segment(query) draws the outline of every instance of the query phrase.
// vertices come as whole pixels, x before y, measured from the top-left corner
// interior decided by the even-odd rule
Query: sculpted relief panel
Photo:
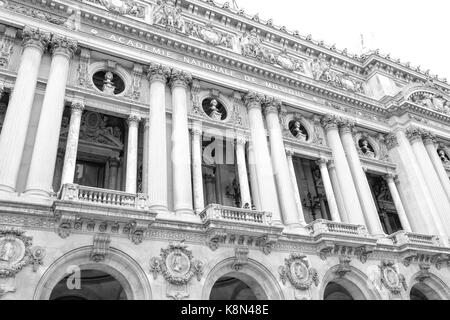
[[[408,96],[408,101],[412,102],[421,106],[446,114],[450,114],[450,101],[443,95],[438,93],[423,91],[417,91]]]

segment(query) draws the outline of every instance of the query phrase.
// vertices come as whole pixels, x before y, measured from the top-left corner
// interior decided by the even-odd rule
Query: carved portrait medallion
[[[32,263],[33,258],[31,252],[31,237],[24,236],[24,231],[14,228],[4,227],[0,227],[0,277],[12,277],[17,273],[25,266]]]
[[[288,279],[296,289],[304,290],[309,289],[312,283],[313,283],[317,286],[319,282],[317,272],[314,268],[310,268],[309,264],[306,260],[306,256],[301,254],[296,253],[292,253],[289,258],[290,259],[285,259],[285,265],[280,267],[279,270],[280,277],[283,283],[284,284]]]
[[[190,269],[190,261],[188,257],[185,253],[181,252],[171,252],[167,257],[166,261],[166,265],[167,269],[175,275],[179,276],[183,276],[187,274],[187,273]]]
[[[383,261],[381,265],[379,266],[381,275],[381,281],[386,288],[390,291],[395,294],[400,294],[402,285],[406,291],[406,284],[404,276],[399,273],[393,262],[389,261]]]

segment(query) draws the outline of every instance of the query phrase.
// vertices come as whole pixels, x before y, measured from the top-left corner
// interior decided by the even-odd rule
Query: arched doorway
[[[257,296],[249,286],[243,281],[234,277],[223,276],[217,280],[212,289],[210,295],[209,299],[212,300],[258,300]]]
[[[410,295],[410,300],[441,300],[441,298],[438,293],[431,288],[431,287],[424,283],[417,283],[411,288]]]
[[[126,300],[127,297],[124,289],[118,280],[108,273],[97,270],[89,269],[87,270],[82,270],[66,276],[58,282],[52,291],[49,299],[52,300]]]
[[[348,290],[346,288],[339,284],[335,282],[329,282],[325,288],[324,296],[324,300],[354,300],[352,296]]]

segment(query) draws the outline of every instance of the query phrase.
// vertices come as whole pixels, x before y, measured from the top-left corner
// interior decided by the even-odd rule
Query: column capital
[[[243,99],[245,104],[249,110],[253,108],[257,108],[261,109],[261,104],[263,103],[265,96],[261,94],[256,93],[256,92],[251,91],[244,95]]]
[[[328,169],[332,169],[335,168],[335,163],[333,159],[329,159],[327,165]]]
[[[320,168],[326,167],[327,165],[328,160],[325,158],[321,158],[317,160],[316,163]]]
[[[346,118],[341,118],[341,120],[339,123],[339,128],[341,133],[346,133],[344,132],[352,133],[353,129],[354,128],[356,123],[355,122],[354,120]]]
[[[141,120],[139,116],[135,114],[130,114],[127,119],[127,125],[130,127],[134,126],[138,126],[140,120]]]
[[[277,116],[282,106],[282,101],[278,99],[272,97],[266,96],[265,95],[261,103],[265,114],[266,115],[270,113],[275,113]]]
[[[248,140],[245,136],[237,135],[236,137],[236,141],[237,145],[245,146],[245,145]]]
[[[424,130],[418,127],[414,126],[409,126],[405,131],[406,135],[410,142],[412,142],[421,141],[424,134]]]
[[[66,56],[70,59],[76,50],[77,48],[77,41],[63,36],[57,35],[53,35],[50,45],[50,50],[53,56],[58,55],[64,55]]]
[[[398,146],[399,146],[399,144],[396,136],[395,133],[388,133],[390,134],[386,135],[385,140],[386,146],[388,150],[390,150]]]
[[[320,121],[322,126],[323,126],[326,131],[334,129],[338,129],[338,127],[342,119],[341,117],[334,114],[327,114],[323,116]]]
[[[203,132],[202,128],[198,126],[194,126],[192,127],[190,132],[192,136],[201,136]]]
[[[424,130],[423,133],[422,137],[423,137],[424,144],[427,145],[429,144],[434,145],[436,144],[437,140],[435,135],[429,131]]]
[[[85,107],[84,102],[78,100],[76,101],[72,101],[71,106],[71,113],[80,113],[80,114],[84,111]]]
[[[383,177],[384,180],[389,183],[390,182],[394,182],[398,179],[398,175],[397,175],[394,173],[390,172],[390,173],[385,174]]]
[[[161,64],[151,63],[148,68],[147,71],[147,76],[150,82],[156,81],[160,81],[161,82],[166,83],[168,78],[169,78],[171,73],[171,69],[170,68],[166,66]]]
[[[41,31],[40,29],[34,28],[27,26],[25,26],[22,32],[23,44],[24,47],[32,46],[37,48],[43,52],[47,47],[50,42],[51,36],[52,35],[48,32]]]
[[[180,70],[172,69],[170,77],[170,84],[172,88],[177,86],[187,88],[192,81],[192,76],[190,73]]]

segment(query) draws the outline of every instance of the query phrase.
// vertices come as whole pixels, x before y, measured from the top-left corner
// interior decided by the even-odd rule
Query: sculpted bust
[[[10,262],[9,261],[14,253],[14,248],[11,242],[7,241],[6,242],[5,241],[0,249],[0,261]]]
[[[218,106],[218,103],[216,99],[212,99],[210,103],[210,109],[209,107],[210,112],[209,116],[213,119],[216,120],[221,120],[222,116],[222,114],[219,110],[217,106]]]
[[[450,161],[447,156],[444,150],[440,149],[438,150],[438,154],[440,158],[443,163],[449,163]]]
[[[112,81],[113,79],[113,73],[109,71],[105,73],[103,89],[103,93],[104,92],[108,94],[114,94],[115,87]]]
[[[374,157],[375,155],[373,151],[372,152],[370,145],[369,147],[369,142],[365,139],[364,138],[361,142],[361,146],[360,148],[363,154],[370,157]]]

